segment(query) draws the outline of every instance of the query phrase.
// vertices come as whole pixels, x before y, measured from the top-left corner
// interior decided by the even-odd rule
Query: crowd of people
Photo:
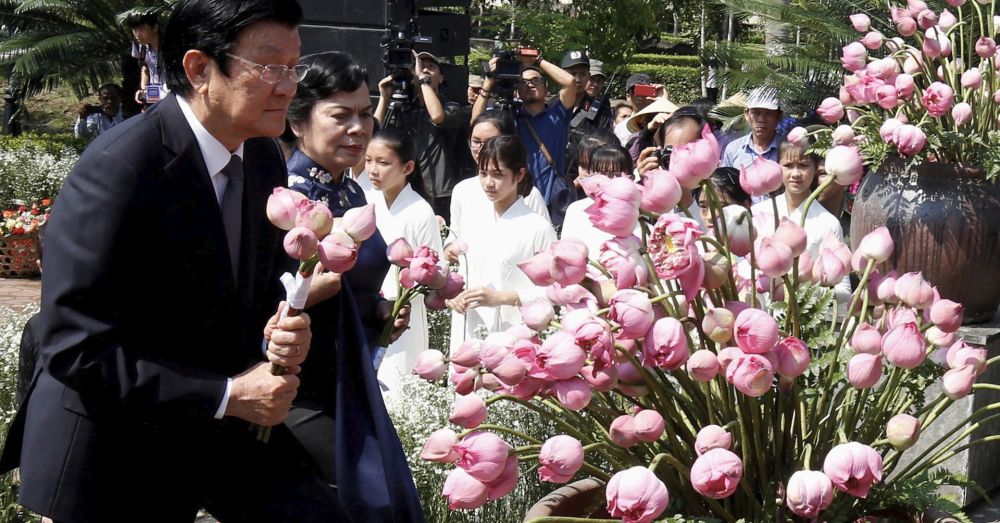
[[[802,203],[823,175],[822,160],[784,138],[780,94],[764,87],[749,93],[745,114],[750,133],[731,137],[709,114],[708,100],[677,106],[665,86],[640,73],[627,78],[621,100],[606,95],[604,65],[581,50],[569,50],[558,64],[524,53],[514,101],[497,100],[494,59],[485,78],[470,77],[468,99],[459,104],[443,96],[442,59],[426,53],[414,54],[412,128],[402,128],[387,121],[393,77],[377,80],[349,55],[335,50],[300,58],[298,5],[274,0],[182,0],[174,9],[161,37],[155,20],[136,20],[137,55],[148,67],[138,100],[155,84],[170,93],[144,114],[121,122],[119,89],[101,87],[101,111],[81,115],[80,130],[96,137],[66,182],[48,226],[41,316],[33,326],[40,359],[0,464],[22,467],[21,504],[58,521],[185,520],[204,507],[224,521],[422,521],[418,498],[385,404],[400,393],[418,354],[429,346],[427,308],[419,297],[395,323],[392,344],[378,370],[370,361],[398,290],[385,247],[400,238],[458,266],[467,288],[446,303],[452,312],[450,347],[521,324],[519,306],[547,295],[517,267],[561,237],[581,239],[595,260],[611,235],[596,228],[587,217],[589,177],[628,177],[641,184],[653,169],[668,168],[672,151],[712,132],[721,145],[721,166],[709,180],[725,203],[799,221]],[[357,267],[343,274],[320,270],[314,275],[305,315],[281,318],[279,275],[295,268],[264,214],[264,203],[275,187],[287,186],[328,207],[335,217],[373,203],[378,231],[359,247]],[[829,235],[844,237],[839,214],[844,208],[841,192],[810,207],[804,222],[811,252]],[[740,187],[740,171],[760,156],[781,164],[783,191],[757,199]],[[712,229],[705,192],[685,190],[676,209]],[[255,440],[246,423],[279,426],[268,445]],[[269,374],[265,360],[290,369],[283,377]],[[193,468],[214,472],[199,479],[189,475]]]

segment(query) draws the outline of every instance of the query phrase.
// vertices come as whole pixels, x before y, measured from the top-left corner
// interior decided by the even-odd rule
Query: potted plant
[[[0,277],[10,277],[19,278],[34,277],[40,274],[38,265],[39,255],[39,234],[49,218],[51,199],[43,199],[32,203],[15,200],[10,208],[4,209],[0,215]]]
[[[431,349],[422,354],[413,372],[431,381],[447,378],[459,394],[449,420],[459,428],[445,427],[430,434],[421,451],[422,459],[451,464],[442,491],[452,509],[473,509],[510,493],[527,467],[527,480],[570,485],[528,512],[532,521],[655,521],[852,521],[869,516],[914,517],[930,508],[960,509],[937,491],[941,485],[966,483],[936,466],[960,450],[962,422],[903,467],[900,458],[952,402],[989,385],[973,383],[988,365],[985,350],[955,340],[962,317],[962,305],[935,295],[931,283],[915,272],[891,277],[875,268],[893,254],[893,241],[884,227],[864,236],[855,250],[830,237],[815,258],[806,249],[806,234],[800,225],[784,219],[768,237],[755,235],[754,219],[744,207],[714,205],[708,234],[692,219],[670,212],[679,201],[680,187],[701,185],[716,205],[720,201],[708,179],[718,162],[718,146],[707,128],[699,142],[674,148],[669,169],[648,172],[642,186],[627,178],[589,177],[583,184],[595,202],[587,211],[594,226],[614,236],[594,258],[579,240],[564,239],[519,266],[537,285],[547,287],[548,299],[521,304],[522,325],[465,342],[448,356]],[[521,405],[557,428],[544,439],[495,421],[507,403]],[[861,174],[861,158],[853,149],[831,151],[826,166],[836,183],[851,185]],[[741,174],[741,184],[759,195],[771,191],[781,178],[777,164],[761,160]],[[860,280],[843,313],[837,313],[831,288],[852,271]],[[925,398],[925,388],[939,382],[946,395]],[[987,409],[972,416],[979,421],[991,415]],[[990,436],[970,444],[984,444],[1000,437]]]
[[[999,28],[994,1],[951,0],[934,8],[919,0],[911,0],[905,5],[890,6],[885,26],[895,28],[893,33],[874,30],[867,14],[851,15],[851,22],[862,37],[842,48],[841,62],[847,72],[838,98],[826,98],[817,112],[827,123],[836,124],[846,115],[849,124],[815,133],[822,138],[820,148],[838,144],[858,146],[872,173],[863,180],[852,214],[851,236],[856,241],[875,228],[886,224],[897,247],[887,266],[901,273],[918,270],[934,282],[942,296],[964,303],[967,323],[992,319],[1000,301],[1000,189],[995,183],[1000,173],[1000,60],[994,38]]]

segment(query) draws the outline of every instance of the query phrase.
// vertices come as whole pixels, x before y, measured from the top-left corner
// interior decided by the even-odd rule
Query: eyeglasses
[[[485,143],[480,141],[470,139],[468,143],[469,143],[470,149],[475,152],[477,152],[481,150]]]
[[[539,77],[534,78],[522,80],[522,84],[532,86],[536,86],[536,87],[544,84],[544,80]]]
[[[299,64],[292,67],[291,68],[285,65],[275,65],[277,64],[265,65],[259,64],[239,56],[230,53],[226,53],[227,57],[234,59],[252,68],[261,70],[259,79],[266,83],[271,84],[276,84],[287,79],[293,79],[297,83],[303,80],[308,71],[309,67],[304,64]]]

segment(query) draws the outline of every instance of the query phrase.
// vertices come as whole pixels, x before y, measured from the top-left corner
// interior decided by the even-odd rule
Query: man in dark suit
[[[280,273],[287,269],[281,234],[265,217],[266,199],[286,176],[281,153],[269,136],[279,136],[298,79],[300,7],[292,0],[186,0],[179,3],[166,26],[161,55],[171,95],[153,109],[101,135],[85,151],[58,198],[48,229],[39,332],[41,363],[3,451],[2,469],[21,465],[21,504],[58,522],[191,521],[201,506],[223,521],[346,521],[303,451],[282,425],[298,386],[296,374],[310,347],[308,316],[277,320]],[[276,426],[270,444],[259,443],[249,424]],[[264,358],[290,369],[288,376],[271,376]]]

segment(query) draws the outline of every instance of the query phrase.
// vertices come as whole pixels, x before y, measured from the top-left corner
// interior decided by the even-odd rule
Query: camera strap
[[[536,142],[547,161],[554,170],[556,167],[553,157],[541,139],[531,122],[522,116],[522,120],[526,124],[531,135]]]

